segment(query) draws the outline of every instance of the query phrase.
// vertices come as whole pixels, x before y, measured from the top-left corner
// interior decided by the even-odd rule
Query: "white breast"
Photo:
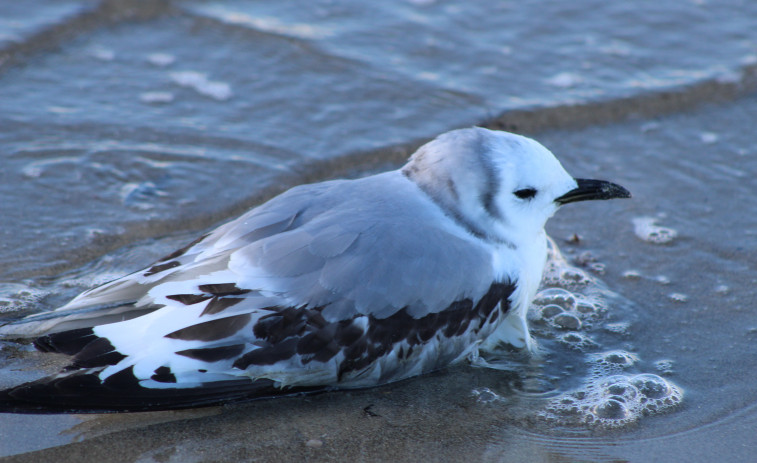
[[[545,266],[547,254],[546,234],[542,231],[539,235],[533,237],[528,242],[522,243],[516,250],[503,245],[494,254],[493,264],[497,275],[504,279],[507,275],[517,278],[517,286],[510,299],[510,309],[508,315],[490,336],[481,343],[480,348],[484,350],[492,350],[501,344],[510,344],[518,348],[534,349],[534,345],[529,332],[527,321],[527,312],[540,284]]]

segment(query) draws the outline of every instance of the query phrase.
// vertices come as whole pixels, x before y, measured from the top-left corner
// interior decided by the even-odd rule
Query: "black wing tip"
[[[0,391],[0,413],[29,414],[93,414],[165,411],[216,406],[275,397],[308,394],[326,391],[326,387],[277,388],[272,380],[262,379],[254,381],[243,379],[206,383],[196,388],[175,387],[159,389],[141,387],[129,367],[101,382],[96,372],[85,373],[81,371],[45,378]]]
[[[61,404],[51,404],[42,402],[38,402],[17,398],[16,394],[25,390],[26,385],[22,385],[15,388],[0,391],[0,414],[48,414],[79,413],[79,411],[66,407]]]
[[[36,338],[33,343],[36,349],[42,352],[49,352],[60,353],[68,355],[74,355],[78,353],[91,342],[97,338],[92,328],[81,328],[77,329],[53,333]]]
[[[182,387],[168,367],[158,368],[150,379],[165,384],[166,388],[155,388],[143,387],[140,379],[135,376],[132,367],[125,368],[101,381],[99,374],[105,368],[118,363],[126,357],[117,351],[107,338],[97,336],[90,327],[43,335],[34,341],[35,348],[43,352],[53,352],[74,356],[70,365],[59,374],[0,391],[0,413],[39,414],[72,414],[137,412],[185,409],[219,405],[272,397],[321,391],[325,387],[301,388],[279,388],[272,380],[237,378],[200,384],[195,387]]]

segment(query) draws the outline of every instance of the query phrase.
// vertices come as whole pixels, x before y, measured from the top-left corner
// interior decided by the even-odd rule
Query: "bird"
[[[534,348],[525,316],[539,285],[547,258],[546,222],[562,205],[580,201],[631,197],[628,190],[610,181],[572,178],[548,149],[529,137],[474,126],[444,133],[419,148],[401,168],[357,179],[342,179],[297,186],[254,208],[143,269],[86,291],[58,309],[6,322],[0,328],[2,338],[33,338],[37,350],[71,355],[70,363],[60,373],[0,391],[0,411],[20,413],[70,413],[127,412],[198,407],[262,398],[343,389],[372,387],[420,375],[460,362],[479,350],[508,344],[525,352]]]

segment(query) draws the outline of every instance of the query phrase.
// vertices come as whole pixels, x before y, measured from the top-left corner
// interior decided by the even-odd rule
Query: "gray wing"
[[[268,290],[285,297],[292,306],[321,307],[326,320],[347,319],[359,314],[369,314],[377,318],[387,318],[404,307],[410,316],[418,318],[432,312],[442,311],[455,301],[466,298],[478,300],[485,294],[493,281],[491,257],[487,249],[473,237],[460,233],[453,222],[401,175],[392,172],[355,181],[343,182],[322,193],[323,197],[303,208],[289,209],[291,202],[276,210],[281,216],[294,218],[285,230],[239,247],[231,253],[229,267],[240,275],[240,285],[253,290]],[[260,212],[247,218],[248,225],[269,214]]]

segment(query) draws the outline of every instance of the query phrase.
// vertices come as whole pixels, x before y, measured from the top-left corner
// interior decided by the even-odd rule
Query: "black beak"
[[[583,179],[576,179],[578,187],[555,199],[555,202],[561,205],[573,202],[588,200],[604,200],[618,198],[631,198],[630,192],[621,186],[613,183],[601,180]]]

